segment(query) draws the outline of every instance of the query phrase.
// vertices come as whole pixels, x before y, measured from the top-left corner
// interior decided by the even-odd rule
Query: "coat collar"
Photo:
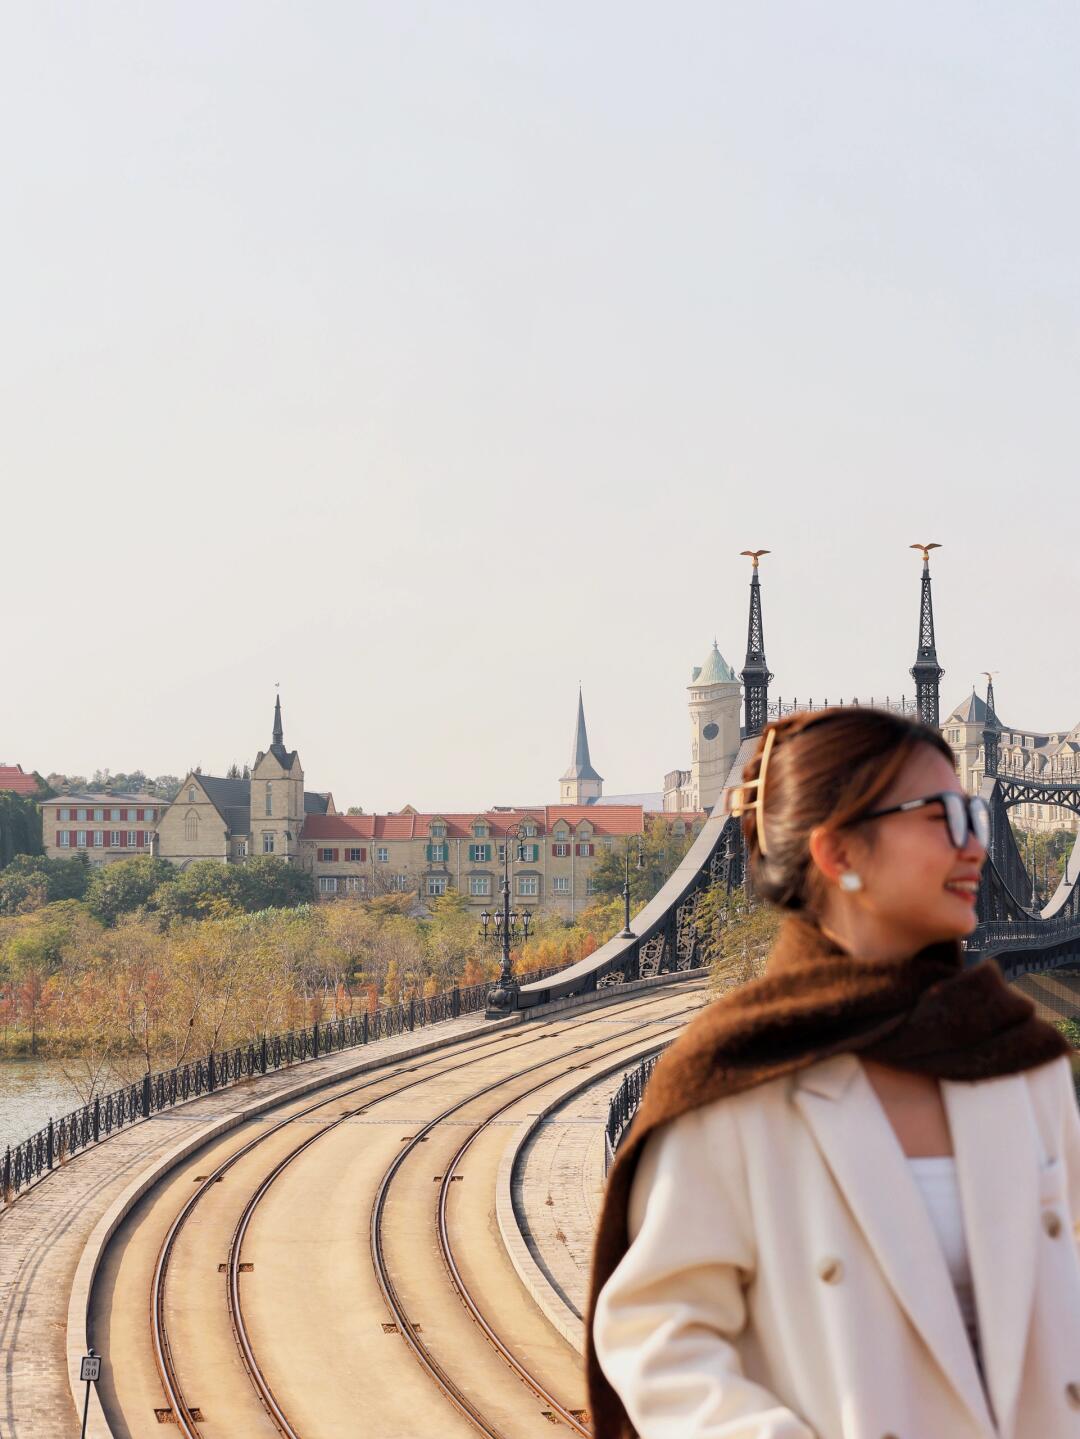
[[[820,1062],[794,1075],[794,1100],[890,1285],[937,1363],[987,1435],[1012,1436],[1034,1290],[1038,1149],[1027,1087],[1021,1075],[973,1083],[942,1081],[942,1093],[952,1137],[988,1386],[998,1420],[995,1427],[937,1236],[897,1138],[859,1061],[850,1052]]]

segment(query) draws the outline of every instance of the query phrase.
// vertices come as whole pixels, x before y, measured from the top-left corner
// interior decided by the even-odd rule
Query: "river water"
[[[60,1061],[43,1059],[0,1060],[0,1156],[8,1146],[26,1138],[47,1124],[49,1117],[58,1118],[79,1107],[80,1101],[75,1089],[65,1076]]]

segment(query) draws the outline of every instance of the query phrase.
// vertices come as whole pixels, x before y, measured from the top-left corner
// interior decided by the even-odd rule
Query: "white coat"
[[[895,1133],[857,1057],[844,1054],[689,1112],[657,1129],[643,1149],[629,1199],[629,1248],[599,1295],[593,1330],[598,1361],[644,1439],[1080,1439],[1080,1121],[1067,1057],[1011,1077],[941,1084],[955,1155],[986,1377],[984,1390],[936,1232]]]

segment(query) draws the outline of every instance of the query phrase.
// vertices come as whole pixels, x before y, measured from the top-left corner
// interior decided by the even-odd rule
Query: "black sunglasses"
[[[887,808],[872,812],[851,823],[855,824],[897,813],[913,811],[934,804],[943,805],[950,839],[956,849],[963,849],[972,833],[984,849],[988,848],[990,836],[990,812],[986,801],[979,795],[968,796],[953,790],[912,800]]]

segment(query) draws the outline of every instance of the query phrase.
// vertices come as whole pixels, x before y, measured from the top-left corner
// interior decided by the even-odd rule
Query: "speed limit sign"
[[[97,1382],[100,1376],[101,1358],[96,1356],[86,1356],[81,1359],[80,1376],[80,1382]]]

